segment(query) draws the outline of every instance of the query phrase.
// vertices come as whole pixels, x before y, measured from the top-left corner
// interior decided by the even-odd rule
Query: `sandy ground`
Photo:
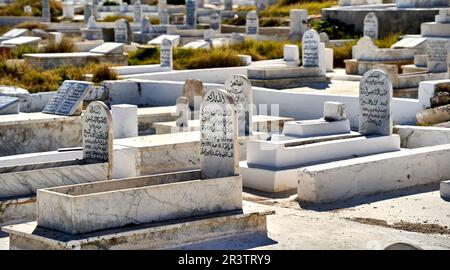
[[[383,249],[389,245],[399,242],[409,243],[424,249],[450,249],[450,203],[441,199],[436,185],[385,194],[338,204],[317,207],[299,204],[296,200],[296,193],[281,194],[276,196],[249,190],[244,191],[244,207],[257,210],[275,210],[275,214],[268,217],[268,235],[252,234],[192,244],[177,248],[182,249],[325,249]],[[8,249],[8,235],[1,233],[0,238],[0,249]]]

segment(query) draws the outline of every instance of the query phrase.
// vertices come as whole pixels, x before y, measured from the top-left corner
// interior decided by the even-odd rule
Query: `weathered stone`
[[[325,102],[324,105],[324,119],[327,121],[339,121],[347,119],[346,108],[344,103],[338,102]]]
[[[195,29],[197,24],[197,11],[196,0],[187,0],[186,3],[186,25],[188,28]]]
[[[190,119],[189,101],[187,97],[181,96],[183,97],[178,97],[176,101],[176,116],[177,114],[176,126],[180,128],[184,128],[188,127],[188,122]]]
[[[200,100],[201,100],[205,92],[205,89],[203,85],[202,81],[195,79],[189,79],[185,81],[183,88],[183,96],[187,98],[188,98],[189,103],[189,107],[192,109],[196,109],[194,104],[201,104]]]
[[[244,76],[240,75],[233,75],[225,81],[224,86],[225,90],[232,98],[236,107],[237,112],[238,126],[238,136],[252,135],[252,127],[253,105],[253,95],[252,86],[248,78]]]
[[[427,126],[429,125],[433,125],[445,122],[450,121],[450,105],[446,105],[433,108],[418,111],[416,115],[418,125],[423,125]]]
[[[290,40],[297,41],[301,41],[303,33],[306,31],[306,28],[308,20],[308,14],[306,9],[291,9],[290,12],[290,31],[289,36]]]
[[[141,22],[143,13],[143,8],[141,4],[140,0],[135,0],[134,3],[133,7],[134,11],[134,22]]]
[[[448,40],[442,39],[435,39],[431,40],[428,40],[427,45],[427,65],[428,71],[432,73],[447,72],[448,70],[448,56],[449,44]]]
[[[436,95],[431,98],[430,97],[431,107],[434,107],[432,108],[436,107],[441,106],[449,104],[450,100],[450,93],[446,92],[438,92]]]
[[[132,34],[129,22],[124,19],[120,19],[115,22],[114,34],[115,36],[115,42],[120,43],[130,44],[132,40]]]
[[[249,35],[257,35],[259,32],[259,21],[257,13],[254,11],[250,11],[247,13],[246,20],[246,34]]]
[[[378,32],[379,26],[378,19],[375,13],[373,12],[371,12],[367,14],[364,19],[364,28],[363,35],[366,36],[367,36],[373,39],[377,39],[379,36]]]

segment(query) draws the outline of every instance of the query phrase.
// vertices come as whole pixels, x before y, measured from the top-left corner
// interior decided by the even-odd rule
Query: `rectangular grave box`
[[[37,222],[38,226],[71,234],[78,234],[111,228],[116,228],[128,225],[149,223],[184,218],[193,217],[242,209],[242,177],[237,176],[200,180],[200,171],[187,171],[182,173],[162,174],[142,177],[105,181],[89,184],[76,185],[47,189],[38,190],[37,197]]]

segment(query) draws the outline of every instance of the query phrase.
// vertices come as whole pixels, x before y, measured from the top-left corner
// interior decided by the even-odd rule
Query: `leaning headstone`
[[[237,113],[238,125],[238,132],[239,136],[252,135],[252,126],[253,104],[253,96],[251,83],[247,77],[240,75],[233,75],[225,81],[224,86],[225,90],[232,98],[235,104]]]
[[[24,13],[28,15],[32,14],[32,7],[28,5],[26,5],[25,7],[24,5],[23,11],[24,9]]]
[[[130,44],[132,39],[132,35],[130,26],[129,22],[125,19],[120,19],[115,22],[114,35],[115,33],[115,42],[117,43],[121,43]]]
[[[186,3],[186,25],[188,28],[195,29],[196,27],[197,21],[196,0],[187,0]]]
[[[178,97],[176,101],[176,113],[177,117],[176,122],[176,126],[179,128],[184,128],[188,127],[188,122],[190,114],[189,107],[189,101],[187,97],[181,96],[183,97]]]
[[[74,114],[91,88],[93,84],[89,82],[80,81],[66,80],[53,95],[42,111],[44,113],[61,115],[70,116]]]
[[[0,94],[0,115],[13,114],[18,114],[20,109],[20,102],[19,98],[15,97],[5,96],[1,96]]]
[[[151,21],[150,21],[148,17],[144,17],[141,21],[141,33],[148,34],[146,33],[151,33],[152,31]]]
[[[160,48],[160,63],[161,67],[170,67],[172,70],[173,66],[173,50],[172,43],[168,38],[167,40],[166,38],[162,40]]]
[[[359,100],[359,132],[363,135],[376,135],[387,136],[392,135],[392,129],[393,125],[391,103],[392,103],[393,87],[391,82],[387,74],[380,70],[371,70],[365,73],[360,83]]]
[[[449,44],[448,40],[442,39],[429,39],[427,42],[427,67],[429,72],[433,73],[448,72],[448,56]]]
[[[224,9],[228,11],[231,11],[233,8],[233,0],[224,0]]]
[[[196,100],[201,100],[204,94],[205,89],[203,85],[202,81],[195,79],[189,79],[185,81],[183,88],[183,96],[187,98],[188,98],[190,108],[195,110],[196,108],[195,109]]]
[[[93,15],[92,10],[93,12],[93,8],[92,4],[88,3],[86,5],[85,3],[84,10],[84,22],[87,23],[92,15]]]
[[[134,9],[134,22],[141,22],[142,18],[143,10],[143,8],[141,4],[140,0],[135,0],[133,7]]]
[[[92,101],[87,107],[83,119],[83,160],[87,163],[99,163],[108,162],[109,166],[109,179],[111,179],[112,150],[113,144],[112,116],[110,111],[104,103],[99,101]]]
[[[300,41],[302,37],[303,34],[306,30],[308,19],[308,13],[306,9],[291,9],[290,12],[290,28],[289,39],[293,41]]]
[[[220,17],[219,13],[213,13],[210,17],[210,29],[220,32],[221,30],[221,15]]]
[[[42,0],[42,13],[43,21],[46,22],[50,22],[51,18],[49,0]]]
[[[200,120],[200,148],[201,170],[201,178],[204,179],[226,177],[237,174],[238,162],[237,121],[234,103],[232,98],[223,90],[219,89],[215,89],[207,92],[203,97]]]
[[[379,24],[378,19],[375,13],[373,12],[371,12],[367,14],[364,19],[364,26],[363,35],[366,36],[367,36],[373,39],[378,39],[379,35],[378,33],[379,31]]]
[[[254,11],[250,11],[247,13],[246,20],[246,34],[249,35],[257,35],[259,32],[259,21],[257,13]]]
[[[163,8],[165,9],[161,9],[161,11],[159,13],[160,25],[169,25],[170,23],[170,16],[168,12],[167,8]]]

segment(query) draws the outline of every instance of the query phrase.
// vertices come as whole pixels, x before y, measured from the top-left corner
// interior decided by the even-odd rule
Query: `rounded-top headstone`
[[[205,92],[205,89],[201,80],[193,79],[189,79],[185,81],[183,88],[183,96],[187,98],[188,98],[190,108],[195,108],[196,100],[201,100]]]
[[[210,17],[211,22],[210,23],[210,29],[218,31],[220,31],[221,25],[221,19],[219,14],[217,13],[213,13]]]
[[[29,14],[33,13],[32,12],[32,7],[28,5],[26,5],[25,7],[24,5],[23,11],[24,9],[24,13]]]
[[[172,43],[169,39],[165,38],[161,41],[160,52],[160,63],[161,67],[168,67],[172,68],[173,66],[173,58]]]
[[[226,92],[232,97],[234,102],[236,106],[238,121],[238,128],[240,136],[248,135],[252,134],[252,126],[253,104],[253,99],[252,86],[250,80],[246,77],[242,75],[233,75],[225,81],[224,86]]]
[[[115,22],[114,35],[115,33],[115,42],[120,43],[124,43],[128,44],[131,43],[132,37],[131,28],[129,22],[125,19],[120,19]]]
[[[256,11],[252,10],[247,13],[246,20],[246,34],[249,35],[257,35],[259,31],[259,20]]]
[[[237,126],[236,111],[232,97],[221,89],[214,89],[209,91],[203,96],[200,120],[200,146],[201,168],[201,178],[205,179],[227,177],[236,175],[238,167],[238,155]]]
[[[393,122],[392,117],[392,111],[391,107],[393,92],[393,86],[387,74],[380,70],[371,70],[365,73],[360,83],[359,98],[359,132],[363,135],[376,135],[387,136],[392,135]]]
[[[379,26],[378,18],[374,12],[370,12],[365,16],[363,24],[364,25],[363,29],[363,35],[369,37],[373,39],[377,39],[378,38]]]
[[[304,33],[302,40],[302,60],[303,66],[308,67],[318,67],[319,65],[319,55],[320,37],[316,30],[312,29],[310,29]]]
[[[150,33],[151,31],[151,22],[148,17],[144,17],[141,21],[141,33]]]

